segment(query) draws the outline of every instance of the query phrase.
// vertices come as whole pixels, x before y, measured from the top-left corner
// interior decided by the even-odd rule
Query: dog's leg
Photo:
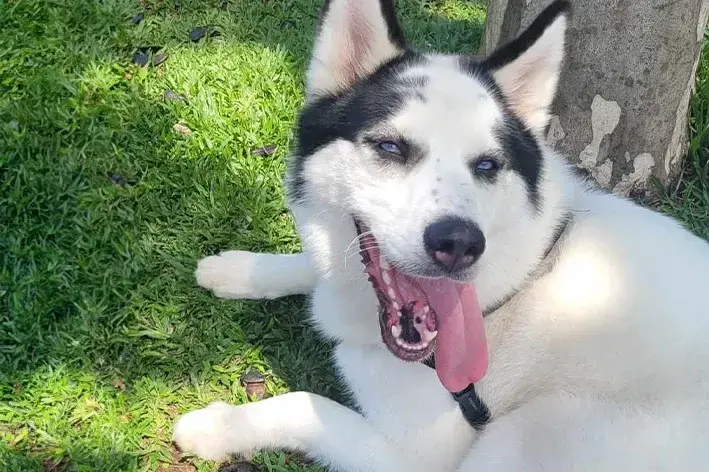
[[[183,451],[188,451],[208,460],[222,460],[233,454],[245,454],[263,449],[286,448],[308,453],[343,471],[417,471],[417,464],[407,464],[404,458],[370,423],[357,413],[321,396],[302,392],[296,392],[241,406],[234,406],[224,403],[214,403],[205,408],[191,412],[180,418],[175,427],[174,440]]]
[[[314,288],[316,281],[316,273],[305,253],[289,254],[258,253],[243,251],[227,251],[215,256],[206,257],[199,262],[195,274],[198,285],[213,292],[217,297],[233,299],[272,299],[290,295],[307,294]]]

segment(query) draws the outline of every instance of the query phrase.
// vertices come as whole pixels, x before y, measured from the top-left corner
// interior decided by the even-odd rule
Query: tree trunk
[[[568,34],[567,59],[561,76],[558,94],[548,132],[548,142],[587,172],[603,187],[621,195],[635,194],[647,189],[652,175],[665,185],[670,184],[677,176],[686,153],[688,104],[694,87],[696,70],[709,13],[709,0],[575,0]],[[482,48],[485,53],[514,37],[536,17],[552,0],[489,0],[488,17]]]

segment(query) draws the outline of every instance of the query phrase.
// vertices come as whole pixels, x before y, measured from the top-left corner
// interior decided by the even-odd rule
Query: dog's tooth
[[[434,339],[438,335],[437,331],[434,331],[424,330],[422,334],[422,338],[426,341],[427,344]]]
[[[399,338],[395,338],[396,343],[399,347],[406,348],[406,343],[402,340],[404,339]]]
[[[391,282],[391,278],[388,272],[383,270],[382,275],[383,280],[386,284],[390,284]]]
[[[389,288],[387,292],[390,298],[394,299],[396,298],[396,294],[392,288]]]
[[[427,304],[423,309],[424,313],[428,313],[430,310],[429,306]]]
[[[402,327],[399,325],[394,325],[391,327],[391,331],[392,335],[396,338],[398,338],[401,336],[402,332]]]

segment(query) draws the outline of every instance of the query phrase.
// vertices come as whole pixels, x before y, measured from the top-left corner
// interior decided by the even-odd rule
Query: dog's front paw
[[[215,256],[209,256],[199,261],[195,274],[196,280],[198,285],[213,292],[218,297],[232,299],[249,299],[262,297],[254,283],[252,272],[259,254],[246,251],[227,251]]]
[[[181,451],[193,453],[203,459],[216,461],[228,459],[230,455],[239,453],[244,454],[250,451],[249,445],[245,440],[248,436],[248,432],[241,429],[243,427],[248,427],[239,421],[238,407],[221,402],[216,402],[202,409],[190,412],[182,416],[176,424],[174,429],[173,440]]]

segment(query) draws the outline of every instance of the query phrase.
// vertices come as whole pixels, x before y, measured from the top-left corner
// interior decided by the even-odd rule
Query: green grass
[[[674,216],[680,220],[691,230],[705,239],[709,239],[709,28],[705,33],[704,48],[699,62],[696,89],[690,104],[690,118],[689,122],[690,132],[688,159],[677,187],[664,194],[662,200],[660,208],[667,213]]]
[[[64,470],[109,471],[158,470],[174,461],[169,442],[174,419],[180,414],[218,399],[235,403],[247,401],[238,377],[252,367],[266,373],[270,394],[301,388],[338,398],[343,396],[327,355],[329,347],[307,327],[304,301],[299,298],[263,303],[219,300],[195,287],[193,271],[199,257],[230,248],[287,252],[297,250],[299,243],[285,208],[281,178],[292,125],[303,98],[303,74],[320,0],[243,1],[189,0],[6,0],[0,3],[0,338],[0,471]],[[484,9],[474,1],[400,1],[405,24],[418,46],[475,52],[480,38]],[[158,67],[139,68],[130,63],[137,46],[163,46],[170,58]],[[284,454],[262,454],[256,460],[274,471],[306,469]],[[222,35],[191,44],[187,35],[194,26],[216,24]],[[251,149],[276,144],[274,156],[252,156]],[[162,96],[167,89],[185,97],[185,102],[166,102]],[[214,470],[216,465],[190,460],[198,470]],[[179,122],[193,131],[187,137],[172,129]],[[145,20],[136,27],[129,19],[144,10]]]
[[[296,298],[263,303],[219,300],[195,287],[192,273],[198,258],[228,248],[288,252],[297,250],[299,243],[285,208],[281,178],[292,125],[303,98],[303,74],[320,0],[142,0],[6,0],[0,4],[0,358],[0,471],[111,471],[156,470],[175,462],[168,440],[177,415],[217,399],[236,403],[247,401],[238,379],[247,368],[265,372],[271,394],[302,388],[340,399],[344,397],[327,356],[329,347],[308,328],[303,300]],[[415,44],[434,49],[474,52],[478,48],[485,8],[471,0],[399,0],[405,26]],[[678,189],[663,198],[663,209],[677,216],[701,235],[709,237],[709,54],[704,55],[699,89],[694,99],[690,164]],[[170,58],[159,67],[140,68],[130,64],[136,47],[162,45]],[[287,454],[261,454],[256,459],[270,471],[295,471],[307,469]],[[193,43],[186,39],[193,26],[216,24],[222,35]],[[276,144],[273,156],[253,156],[252,149]],[[167,102],[162,96],[167,89],[185,97],[185,102]],[[215,470],[215,464],[189,460],[199,471]],[[193,131],[187,137],[172,129],[179,122]],[[129,19],[144,10],[145,20],[136,27]]]

